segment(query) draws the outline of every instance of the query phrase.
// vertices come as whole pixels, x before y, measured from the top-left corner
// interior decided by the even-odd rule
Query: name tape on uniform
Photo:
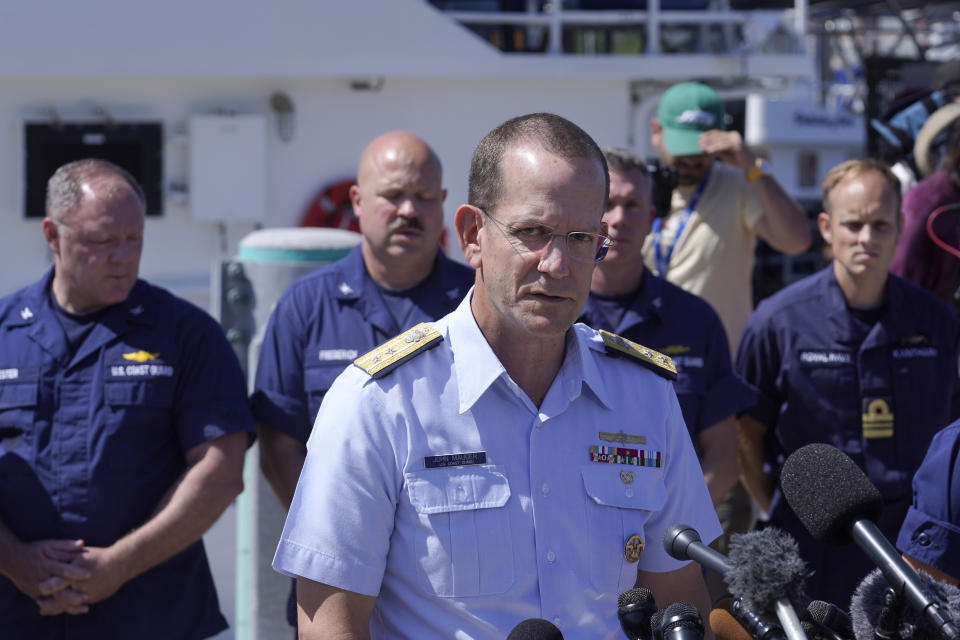
[[[424,465],[425,469],[478,465],[486,464],[486,451],[473,452],[456,453],[424,457]]]

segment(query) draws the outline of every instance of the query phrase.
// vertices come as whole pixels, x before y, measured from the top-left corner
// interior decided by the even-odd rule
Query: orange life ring
[[[311,227],[324,227],[341,228],[359,232],[359,222],[353,212],[350,196],[350,188],[356,183],[356,179],[350,178],[332,184],[326,187],[312,199],[303,215],[300,226]]]

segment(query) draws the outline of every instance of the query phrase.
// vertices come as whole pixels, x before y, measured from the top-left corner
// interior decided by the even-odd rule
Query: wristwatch
[[[745,177],[747,182],[752,182],[758,179],[769,175],[766,161],[759,157],[755,159],[754,167],[748,172],[747,172]]]

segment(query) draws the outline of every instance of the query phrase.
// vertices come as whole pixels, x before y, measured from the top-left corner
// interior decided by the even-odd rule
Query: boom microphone
[[[563,640],[563,636],[559,629],[552,623],[542,618],[533,618],[524,620],[517,624],[509,634],[506,640]]]
[[[763,530],[731,535],[729,560],[732,568],[725,573],[725,579],[733,595],[740,598],[745,609],[761,615],[775,615],[780,622],[788,638],[795,640],[806,637],[796,612],[796,608],[804,609],[802,605],[804,581],[808,573],[806,565],[800,556],[796,541],[788,534],[778,529],[771,527]]]
[[[890,587],[880,570],[871,571],[861,582],[852,597],[850,610],[853,628],[853,634],[856,640],[873,640],[884,636],[899,638],[901,629],[912,631],[912,640],[936,640],[940,638],[938,628],[932,625],[929,620],[911,608],[892,606],[886,606],[885,593]],[[936,580],[920,569],[917,574],[923,586],[945,605],[946,611],[954,617],[960,616],[960,587]]]
[[[829,544],[844,544],[852,539],[880,569],[897,594],[901,595],[937,629],[940,637],[952,640],[960,639],[960,633],[954,623],[924,587],[916,572],[907,565],[874,523],[882,509],[883,501],[879,492],[853,460],[834,447],[822,442],[802,446],[788,457],[781,471],[780,482],[783,495],[799,519],[816,540]]]
[[[651,617],[657,610],[655,599],[653,594],[648,588],[640,587],[623,592],[618,598],[618,617],[624,634],[631,640],[648,640],[652,639]]]
[[[788,534],[772,526],[763,530],[731,535],[728,558],[732,567],[724,576],[732,594],[741,598],[747,608],[762,614],[772,610],[772,605],[782,599],[802,611],[807,598],[803,595],[804,581],[809,574],[806,564],[800,556],[797,542]]]

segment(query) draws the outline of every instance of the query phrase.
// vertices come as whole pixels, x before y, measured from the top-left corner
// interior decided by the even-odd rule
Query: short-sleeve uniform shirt
[[[913,478],[913,502],[908,511],[897,540],[897,547],[901,551],[956,578],[960,578],[960,420],[940,431],[933,439],[923,462]]]
[[[745,412],[769,428],[765,453],[768,472],[777,475],[787,455],[812,441],[830,443],[852,458],[879,489],[886,503],[879,527],[889,539],[894,539],[911,500],[911,481],[934,434],[957,415],[958,323],[944,303],[915,285],[890,274],[888,281],[885,311],[867,327],[847,307],[831,266],[786,288],[762,302],[746,327],[737,357],[736,368],[759,396],[756,404]],[[871,565],[865,555],[814,543],[777,491],[771,507],[770,522],[797,536],[803,556],[818,572],[808,583],[809,596],[835,602],[844,602]]]
[[[662,573],[684,566],[665,553],[661,539],[666,528],[683,521],[697,528],[710,541],[721,532],[671,383],[628,358],[609,356],[596,332],[579,323],[567,332],[565,361],[538,409],[506,373],[473,319],[468,296],[456,311],[433,324],[441,338],[378,379],[353,365],[337,379],[324,401],[308,445],[307,458],[274,561],[275,569],[378,598],[370,623],[373,638],[445,638],[502,640],[519,621],[537,616],[553,621],[570,640],[621,637],[615,609],[617,594],[634,586],[638,568]]]
[[[591,294],[580,321],[596,329],[604,329],[671,356],[678,371],[678,378],[674,384],[687,427],[693,439],[705,429],[749,407],[754,400],[753,394],[733,370],[725,332],[718,316],[706,301],[646,271],[640,287],[630,302],[623,305],[622,316],[613,326],[599,305],[603,304],[595,294]]]
[[[408,291],[407,318],[396,319],[374,281],[368,276],[359,246],[343,259],[298,279],[280,298],[269,320],[260,352],[251,404],[256,421],[281,431],[305,443],[324,395],[336,377],[357,357],[414,324],[439,318],[455,308],[473,282],[475,271],[438,253],[432,271],[425,281]]]
[[[711,305],[723,322],[731,352],[735,353],[740,335],[753,307],[751,282],[756,241],[755,226],[764,213],[754,184],[747,182],[741,169],[714,162],[704,189],[679,239],[675,242],[676,222],[682,215],[696,189],[695,185],[679,187],[673,191],[670,215],[665,222],[661,241],[665,250],[675,243],[666,274],[658,274],[687,291],[701,297]],[[653,235],[647,237],[644,247],[645,265],[656,274]]]
[[[244,380],[235,355],[215,321],[203,311],[144,281],[138,281],[126,301],[108,308],[75,351],[70,349],[49,295],[52,270],[42,280],[0,301],[0,519],[20,540],[83,539],[87,545],[106,547],[149,519],[162,498],[186,470],[185,453],[193,447],[238,430],[253,433]],[[118,637],[203,639],[225,628],[201,540],[169,559],[125,584],[112,597],[91,606],[87,615],[40,617],[36,604],[4,577],[0,577],[0,637],[68,640]]]

